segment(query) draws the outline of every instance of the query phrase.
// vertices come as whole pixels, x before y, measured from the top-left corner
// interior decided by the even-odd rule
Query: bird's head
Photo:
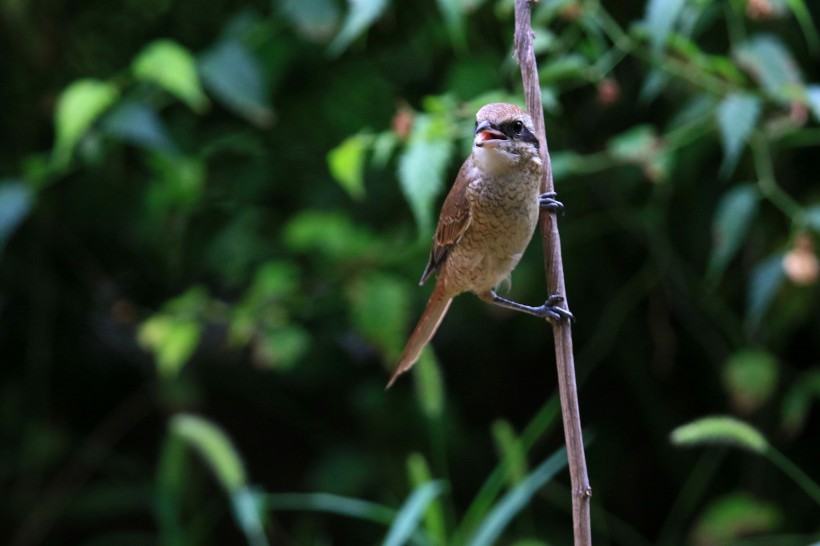
[[[513,166],[520,163],[533,161],[540,165],[539,145],[530,116],[522,109],[512,104],[500,103],[492,103],[484,106],[476,113],[476,120],[473,153],[477,161],[483,166],[495,171]]]

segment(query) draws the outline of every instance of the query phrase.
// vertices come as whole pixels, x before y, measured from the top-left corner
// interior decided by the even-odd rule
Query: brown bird
[[[476,114],[475,136],[471,155],[465,161],[442,207],[428,262],[420,281],[420,287],[436,272],[436,285],[423,313],[408,342],[388,383],[388,388],[417,361],[423,349],[434,335],[455,296],[470,291],[486,302],[546,319],[553,322],[573,317],[569,311],[556,306],[564,298],[558,295],[552,296],[541,306],[533,307],[505,299],[496,294],[495,288],[509,278],[533,235],[541,208],[553,212],[563,210],[563,205],[554,199],[555,193],[539,194],[543,171],[538,142],[530,116],[523,109],[510,104],[494,103],[483,106]]]

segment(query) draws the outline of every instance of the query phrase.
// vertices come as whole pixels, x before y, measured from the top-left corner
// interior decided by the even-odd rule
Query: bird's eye
[[[524,124],[520,121],[516,121],[512,123],[512,128],[513,132],[517,135],[521,134],[524,128]]]

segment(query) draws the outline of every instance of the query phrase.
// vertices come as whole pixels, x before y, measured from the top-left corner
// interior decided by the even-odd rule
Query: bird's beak
[[[474,144],[479,147],[487,145],[495,146],[501,141],[508,140],[508,137],[503,133],[494,127],[490,122],[485,120],[476,127]]]

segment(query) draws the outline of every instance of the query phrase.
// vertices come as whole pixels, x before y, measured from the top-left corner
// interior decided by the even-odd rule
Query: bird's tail
[[[434,290],[419,321],[406,345],[405,349],[400,357],[395,370],[388,383],[386,389],[390,388],[399,376],[411,368],[419,358],[422,351],[434,335],[449,307],[453,298],[446,296],[439,282]]]

